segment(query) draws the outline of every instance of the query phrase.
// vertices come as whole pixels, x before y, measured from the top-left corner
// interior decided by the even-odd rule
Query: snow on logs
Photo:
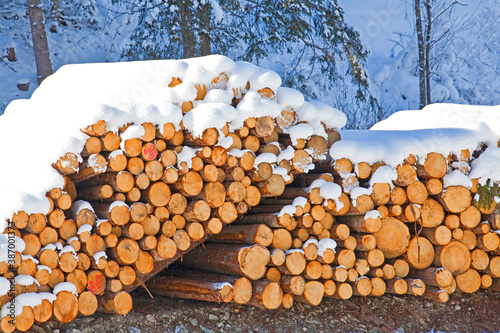
[[[134,108],[134,114],[102,112],[82,125],[80,147],[60,151],[49,167],[58,171],[59,182],[40,194],[45,202],[44,209],[16,207],[7,219],[10,224],[1,237],[0,246],[7,246],[10,235],[17,237],[12,257],[0,256],[0,300],[2,307],[1,330],[28,330],[34,321],[46,321],[53,317],[64,323],[99,310],[124,314],[132,309],[131,291],[142,285],[153,294],[218,302],[232,302],[271,309],[292,307],[295,301],[319,306],[324,298],[348,299],[353,296],[381,296],[386,293],[424,296],[445,302],[454,291],[470,292],[489,287],[496,291],[500,276],[499,221],[495,198],[480,191],[493,169],[486,167],[499,155],[494,146],[477,148],[477,141],[446,155],[435,143],[421,144],[414,154],[382,145],[390,151],[382,158],[376,158],[378,149],[355,150],[348,137],[340,140],[339,128],[345,124],[345,115],[322,104],[304,102],[302,94],[281,86],[276,74],[248,64],[231,62],[222,57],[211,58],[213,68],[200,62],[175,62],[177,71],[165,75],[161,94],[168,102]],[[11,277],[15,277],[16,320],[12,323],[7,307],[13,296],[9,293]]]
[[[213,57],[213,68],[201,70],[200,63],[189,64],[194,72],[167,77],[163,93],[171,103],[161,105],[162,111],[154,114],[155,108],[126,117],[118,111],[81,129],[81,148],[79,154],[73,147],[50,165],[59,173],[61,186],[54,186],[42,196],[49,209],[19,209],[8,218],[9,227],[4,232],[17,238],[14,264],[9,266],[11,257],[1,257],[2,286],[10,276],[16,276],[15,302],[20,305],[23,297],[34,301],[20,307],[13,327],[7,307],[13,296],[1,289],[2,331],[28,330],[34,320],[43,321],[53,318],[63,322],[72,321],[78,314],[91,315],[97,310],[125,314],[133,308],[130,292],[183,256],[189,262],[188,252],[215,234],[225,245],[214,243],[215,252],[204,259],[215,260],[211,265],[228,274],[243,274],[244,278],[234,279],[226,274],[220,279],[206,273],[203,278],[181,278],[149,285],[151,291],[173,296],[199,298],[214,301],[245,303],[274,308],[284,303],[292,306],[291,296],[283,294],[277,282],[256,281],[268,273],[267,264],[272,261],[285,268],[285,251],[275,253],[267,249],[273,242],[280,248],[288,247],[289,232],[276,231],[265,225],[225,227],[243,216],[264,198],[280,196],[296,176],[313,168],[315,162],[325,159],[331,144],[339,139],[338,131],[345,123],[345,115],[321,103],[306,103],[301,94],[291,89],[279,87],[281,82],[276,74],[245,63],[233,63],[224,57]],[[210,80],[192,81],[194,75],[216,73]],[[43,299],[44,311],[41,319],[37,295],[52,295]],[[308,293],[316,293],[316,289],[308,285]],[[298,264],[290,261],[292,272]],[[211,286],[210,279],[219,281]]]
[[[202,270],[220,277],[228,275],[253,280],[252,285],[262,287],[259,281],[266,281],[269,291],[276,287],[271,284],[277,281],[281,292],[263,294],[261,288],[247,304],[272,309],[279,307],[288,308],[296,301],[318,306],[325,297],[347,299],[353,296],[380,296],[386,293],[399,295],[406,294],[428,297],[446,303],[453,292],[473,293],[481,288],[497,289],[499,255],[498,214],[492,207],[495,197],[479,189],[490,173],[474,172],[482,155],[489,151],[482,147],[477,150],[459,149],[457,154],[444,154],[431,151],[419,158],[409,154],[395,166],[388,163],[370,161],[371,154],[357,152],[347,156],[355,155],[356,163],[335,150],[342,140],[332,146],[331,154],[339,157],[317,162],[315,168],[307,173],[296,175],[280,196],[262,198],[260,204],[225,229],[223,234],[211,238],[206,249],[199,248],[186,257],[198,259],[176,263],[176,276],[190,276],[186,271]],[[223,250],[229,243],[237,250],[266,247],[272,256],[267,261],[265,274],[261,277],[262,269],[253,279],[240,271],[249,265],[237,259],[215,259],[212,254],[217,248]],[[169,275],[168,269],[162,274]]]

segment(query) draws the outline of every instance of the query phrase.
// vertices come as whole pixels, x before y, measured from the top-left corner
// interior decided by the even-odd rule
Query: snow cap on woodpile
[[[282,80],[276,72],[245,62],[235,62],[225,56],[213,55],[205,57],[188,59],[68,65],[62,67],[54,74],[46,79],[29,100],[16,100],[11,102],[0,119],[0,152],[10,163],[0,163],[1,184],[0,191],[0,230],[5,230],[5,221],[18,211],[23,210],[28,213],[47,213],[51,207],[45,196],[47,191],[55,187],[64,188],[64,179],[51,165],[67,152],[79,155],[88,136],[79,130],[104,119],[107,124],[107,130],[117,132],[122,125],[128,123],[140,124],[146,122],[158,125],[170,122],[179,130],[182,122],[185,129],[198,136],[208,127],[222,128],[227,123],[232,131],[240,128],[247,117],[269,116],[276,119],[283,110],[293,110],[297,115],[293,125],[299,122],[309,122],[316,135],[326,135],[320,121],[328,128],[340,129],[346,124],[346,118],[343,113],[325,104],[314,102],[305,102],[301,93],[293,89],[281,87]],[[184,115],[181,110],[182,102],[192,102],[193,109]],[[243,98],[236,108],[231,105],[233,98]],[[203,99],[199,100],[199,93],[206,93]]]
[[[387,165],[394,168],[400,164],[411,154],[422,164],[428,154],[433,152],[446,156],[450,154],[460,155],[461,151],[465,149],[472,153],[483,145],[488,145],[487,154],[483,154],[476,160],[472,161],[472,169],[468,175],[469,179],[478,178],[482,184],[488,179],[500,181],[500,174],[493,170],[492,164],[497,166],[500,149],[496,147],[500,137],[500,106],[484,106],[445,104],[432,104],[421,110],[396,112],[388,118],[376,124],[369,130],[358,131],[346,130],[341,131],[342,140],[333,144],[330,150],[330,155],[333,159],[348,158],[354,165],[364,161],[370,164],[382,161]]]

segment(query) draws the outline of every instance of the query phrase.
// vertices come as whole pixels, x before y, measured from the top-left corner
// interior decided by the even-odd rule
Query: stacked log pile
[[[88,137],[81,154],[67,153],[52,166],[64,177],[64,188],[54,188],[45,194],[51,206],[47,214],[18,211],[11,219],[5,232],[24,240],[25,247],[16,251],[14,260],[2,262],[0,270],[5,282],[15,276],[15,292],[2,295],[1,306],[20,301],[19,295],[28,294],[34,299],[13,318],[4,312],[1,323],[2,331],[27,330],[35,321],[42,322],[53,318],[67,323],[79,315],[92,315],[96,310],[125,314],[132,309],[131,291],[144,285],[152,277],[186,254],[200,243],[221,232],[225,226],[234,222],[260,203],[262,197],[275,197],[282,194],[286,185],[315,162],[326,157],[329,145],[339,139],[338,131],[324,127],[325,138],[316,135],[299,138],[295,148],[283,146],[292,140],[283,130],[297,124],[298,120],[294,110],[284,110],[279,117],[248,117],[241,128],[230,132],[228,124],[221,128],[206,128],[198,138],[178,124],[126,123],[116,132],[108,131],[106,121],[102,120],[82,130]],[[267,251],[256,247],[247,255],[231,246],[216,251],[230,256],[265,259]],[[240,284],[244,289],[248,284],[246,280],[235,281],[229,277],[223,282],[231,282],[231,293]],[[258,92],[262,99],[276,100],[273,90],[265,89]],[[206,95],[206,86],[197,86],[199,101]],[[182,103],[183,114],[189,114],[193,102]],[[222,294],[209,300],[224,300],[227,287],[225,283]],[[222,74],[212,82],[216,86],[228,77]],[[234,93],[233,106],[237,105],[243,94]],[[174,279],[167,282],[172,294],[176,292]],[[250,298],[245,295],[235,297],[246,301]]]
[[[353,296],[381,296],[387,293],[399,295],[407,294],[427,297],[446,303],[453,292],[472,293],[482,288],[499,291],[500,273],[498,264],[500,259],[499,216],[494,198],[489,196],[486,203],[476,196],[481,187],[475,178],[468,186],[460,185],[444,186],[447,176],[461,177],[469,172],[471,160],[478,157],[482,151],[469,152],[463,149],[461,156],[444,156],[431,152],[421,162],[411,155],[395,169],[379,164],[360,163],[355,166],[346,158],[317,163],[315,169],[306,174],[296,175],[294,182],[286,187],[282,195],[272,198],[262,198],[261,203],[210,240],[203,248],[198,248],[187,255],[179,266],[152,279],[147,285],[151,292],[163,295],[182,297],[170,290],[169,278],[195,285],[200,281],[213,283],[215,293],[221,293],[221,281],[230,286],[238,279],[245,280],[246,304],[273,309],[280,307],[289,308],[295,301],[318,305],[324,297],[347,299]],[[242,303],[241,281],[238,286],[234,285],[233,295],[218,301]],[[188,298],[200,299],[196,294],[202,289],[192,288]]]
[[[353,296],[381,296],[386,294],[426,296],[445,303],[453,292],[471,293],[483,288],[500,291],[500,216],[495,198],[477,179],[469,179],[472,161],[482,156],[484,148],[446,157],[433,151],[420,158],[410,155],[393,168],[382,161],[353,163],[349,158],[332,158],[327,154],[341,137],[329,118],[336,114],[303,102],[303,96],[284,89],[283,96],[291,97],[290,105],[279,101],[279,94],[268,87],[251,89],[249,80],[240,88],[229,88],[230,76],[221,73],[208,84],[191,84],[183,90],[193,92],[192,98],[170,106],[181,114],[179,122],[168,119],[117,123],[114,119],[101,120],[83,129],[85,143],[80,153],[68,152],[52,164],[65,184],[53,188],[44,195],[49,208],[43,213],[20,209],[10,219],[0,241],[0,281],[0,327],[3,332],[26,331],[35,323],[52,319],[68,323],[78,315],[89,316],[99,310],[126,315],[132,308],[132,291],[139,287],[148,293],[218,302],[244,304],[271,309],[292,307],[296,301],[319,306],[324,298],[347,299]],[[183,83],[181,78],[173,77],[164,85],[173,89]],[[195,124],[204,112],[211,113],[214,119],[204,119],[203,125]],[[270,77],[266,74],[251,82],[263,82]],[[232,112],[240,117],[221,119]]]

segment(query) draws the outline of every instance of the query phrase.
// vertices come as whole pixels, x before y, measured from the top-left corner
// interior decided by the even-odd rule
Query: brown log
[[[427,238],[432,244],[437,245],[444,245],[448,244],[451,240],[452,238],[452,234],[449,228],[444,225],[439,225],[438,227],[434,228],[422,228],[422,229],[420,233],[423,237]]]
[[[30,214],[28,220],[28,222],[25,228],[26,231],[33,234],[39,234],[43,231],[47,224],[47,219],[46,215],[42,214]]]
[[[363,276],[368,274],[370,270],[370,265],[368,262],[368,260],[360,258],[361,259],[357,259],[354,267],[360,276]]]
[[[68,152],[63,156],[54,164],[52,166],[60,173],[64,175],[67,175],[72,174],[78,171],[79,165],[79,158],[76,154]]]
[[[115,225],[121,226],[124,225],[130,221],[130,210],[128,206],[124,203],[119,201],[115,201],[114,203],[110,204],[100,204],[94,203],[93,207],[96,214],[99,218],[108,220],[110,222]]]
[[[227,243],[240,244],[246,244],[250,245],[255,244],[261,245],[267,247],[273,243],[273,231],[269,227],[264,224],[257,224],[253,225],[232,225],[225,228],[218,234],[210,238],[210,241],[215,242]]]
[[[386,285],[387,289],[386,292],[391,294],[402,295],[408,292],[408,285],[406,281],[404,279],[400,278],[395,278],[390,280],[389,280]]]
[[[355,170],[357,175],[359,179],[364,179],[362,180],[368,179],[371,175],[371,171],[372,171],[371,167],[368,163],[364,162],[360,162],[355,166]]]
[[[500,275],[500,258],[499,256],[495,256],[490,258],[489,266],[483,271],[494,277],[499,277]]]
[[[210,182],[206,184],[203,188],[202,192],[198,195],[193,198],[197,199],[201,199],[205,201],[212,208],[217,208],[223,205],[225,201],[226,197],[226,189],[222,183],[214,181],[216,182]],[[245,191],[243,188],[243,194]],[[233,196],[235,194],[232,192]],[[233,191],[233,189],[229,186]],[[237,183],[240,184],[242,183]]]
[[[100,303],[104,306],[104,310],[118,314],[126,314],[132,310],[133,303],[132,298],[129,293],[125,291],[121,291],[116,294],[106,295],[103,296]]]
[[[269,267],[266,272],[265,277],[266,280],[274,282],[280,282],[281,278],[281,272],[275,267]]]
[[[408,289],[407,294],[418,296],[422,296],[425,292],[426,287],[425,282],[419,279],[405,279],[405,280],[408,285]]]
[[[261,182],[257,182],[256,186],[260,191],[262,196],[267,197],[271,197],[280,196],[283,192],[285,188],[285,183],[282,176],[278,174],[273,174],[268,180]]]
[[[437,178],[431,178],[429,179],[424,179],[423,182],[425,184],[429,195],[437,195],[442,192],[443,188],[443,185],[441,179]]]
[[[270,260],[270,254],[268,250],[262,246],[256,245],[248,247],[242,247],[239,245],[208,243],[202,251],[197,250],[187,253],[184,257],[182,264],[191,267],[224,274],[236,274],[254,280],[262,278],[266,272],[266,266]]]
[[[192,222],[199,222],[208,220],[210,218],[211,210],[210,206],[206,201],[202,200],[196,200],[198,201],[193,201],[189,203],[183,215],[186,220]]]
[[[60,256],[59,261],[59,267],[63,272],[68,273],[69,273],[76,269],[77,265],[77,259],[75,255],[70,252],[65,252]]]
[[[195,171],[189,171],[180,178],[175,184],[175,186],[179,192],[186,196],[196,196],[202,191],[203,187],[203,180],[199,173]]]
[[[281,304],[283,299],[283,292],[279,285],[280,284],[276,282],[260,281],[255,281],[252,283],[253,289],[253,295],[251,300],[246,304],[259,307],[264,307],[268,309],[274,309],[278,308]]]
[[[362,276],[353,283],[353,293],[354,295],[363,296],[368,296],[372,291],[373,286],[369,278]]]
[[[165,183],[160,181],[158,182],[154,182],[147,190],[142,191],[141,198],[144,202],[150,202],[153,206],[158,207],[167,205],[170,199],[171,195],[170,187]]]
[[[432,287],[427,286],[425,291],[424,296],[431,299],[438,301],[442,303],[446,303],[449,299],[449,293],[444,290],[434,287],[430,286]]]
[[[477,291],[481,286],[481,277],[479,273],[475,270],[473,268],[469,268],[463,273],[457,276],[456,279],[457,287],[462,291],[466,293],[473,293]]]
[[[472,250],[476,247],[477,243],[477,237],[475,233],[470,230],[463,230],[463,235],[460,240],[466,247],[468,250]]]
[[[283,266],[278,267],[282,273],[292,275],[298,275],[303,273],[306,267],[306,261],[305,257],[303,253],[297,251],[293,251],[286,254],[286,258],[285,263]]]
[[[449,228],[450,230],[454,230],[460,227],[460,220],[458,216],[456,215],[450,214],[448,215],[447,215],[444,221],[445,226]]]
[[[172,297],[208,301],[221,303],[222,302],[231,302],[233,299],[233,286],[229,283],[215,283],[211,281],[193,280],[186,277],[157,276],[147,282],[146,287],[152,294]]]
[[[55,318],[59,321],[65,323],[72,321],[78,314],[78,301],[77,297],[73,294],[67,291],[60,291],[57,295],[57,297],[53,304],[53,313]]]
[[[122,265],[129,265],[135,262],[139,256],[140,250],[139,246],[136,241],[132,239],[124,238],[117,244],[116,248],[112,248],[108,251],[111,257],[115,260]]]
[[[135,187],[139,189],[139,190],[143,190],[148,188],[151,182],[151,180],[149,176],[145,173],[144,172],[137,174],[135,178]]]
[[[42,303],[33,307],[34,316],[34,320],[37,322],[42,323],[48,321],[52,316],[53,310],[52,305],[50,301],[46,299],[42,299]]]
[[[429,198],[423,204],[420,209],[421,220],[420,221],[421,225],[425,227],[432,228],[436,227],[441,224],[444,218],[444,212],[442,206],[438,202],[434,200]]]
[[[471,255],[469,251],[466,246],[462,243],[458,241],[451,241],[450,243],[442,247],[436,245],[435,252],[435,256],[434,265],[438,267],[442,267],[446,268],[455,276],[459,275],[466,272],[469,268],[471,264]]]
[[[113,188],[109,185],[107,184],[103,184],[105,185],[98,185],[80,189],[78,192],[78,198],[84,198],[91,201],[98,200],[108,199],[111,198],[114,193],[114,192]]]
[[[338,217],[337,220],[341,223],[348,225],[351,230],[358,232],[371,233],[375,233],[379,232],[382,227],[382,221],[380,217],[375,214],[368,213],[364,215],[346,215]]]
[[[41,265],[45,265],[53,270],[58,266],[59,256],[56,251],[49,248],[45,248],[47,249],[41,251],[38,257],[39,260]]]
[[[474,249],[471,253],[471,267],[475,269],[480,271],[485,270],[489,266],[490,260],[488,254],[484,251],[480,249]]]
[[[407,163],[403,163],[403,164],[398,165],[396,169],[397,174],[397,178],[394,182],[395,185],[400,186],[408,186],[415,182],[417,174],[415,169],[413,165]]]
[[[124,154],[122,150],[118,149],[117,149],[108,154],[104,153],[103,156],[106,158],[107,162],[108,171],[119,172],[123,171],[126,169],[128,161],[127,157]]]
[[[492,232],[491,227],[488,221],[482,221],[478,226],[472,229],[473,232],[479,235],[480,234],[486,234],[490,232],[491,230]]]
[[[385,257],[384,256],[384,252],[379,249],[376,248],[368,251],[361,251],[357,252],[357,255],[361,258],[366,259],[371,267],[377,267],[381,266],[384,262]]]
[[[481,288],[487,289],[488,288],[492,285],[493,281],[493,279],[490,275],[486,274],[483,274],[481,277]]]
[[[356,260],[356,257],[354,251],[346,249],[342,249],[337,255],[335,261],[338,265],[341,265],[348,269],[353,268],[355,264]]]
[[[479,225],[481,221],[481,213],[477,208],[473,206],[470,206],[461,212],[459,216],[461,225],[466,228],[469,229],[473,229]]]
[[[445,210],[451,213],[460,213],[466,210],[471,204],[471,194],[470,190],[465,187],[461,186],[450,186],[441,192],[438,198],[440,202]]]
[[[326,295],[329,297],[346,300],[352,297],[353,293],[353,291],[352,287],[349,283],[343,282],[338,284],[336,289],[333,295]]]
[[[322,282],[316,281],[308,281],[305,285],[305,289],[302,295],[299,295],[293,298],[300,302],[304,302],[316,306],[320,304],[324,296],[325,292],[325,288]]]
[[[45,227],[45,228],[39,235],[41,246],[45,246],[49,244],[53,244],[57,242],[58,240],[58,234],[56,230],[56,229],[49,227]]]
[[[425,160],[423,165],[419,164],[417,166],[417,176],[422,179],[431,178],[442,178],[447,172],[448,164],[445,158],[441,154],[430,152],[427,156]]]
[[[408,227],[403,223],[397,219],[392,217],[388,217],[383,219],[382,220],[382,228],[378,232],[374,233],[377,241],[377,246],[384,254],[385,258],[394,258],[406,252],[409,246],[410,236]]]
[[[420,279],[426,283],[424,284],[431,286],[438,287],[442,289],[448,287],[452,284],[453,279],[453,275],[448,269],[440,267],[430,267],[420,270],[420,269],[413,271],[412,277]]]
[[[183,251],[185,251],[190,247],[191,243],[191,239],[186,231],[185,231],[181,229],[175,232],[172,238],[178,250]]]
[[[97,310],[98,306],[98,301],[96,296],[90,292],[86,291],[82,293],[81,292],[78,298],[78,309],[79,313],[85,316],[90,316],[94,314]]]
[[[420,270],[431,266],[434,260],[434,249],[432,244],[427,238],[421,237],[413,237],[410,242],[408,248],[406,252],[406,257],[409,264],[413,267]]]
[[[87,180],[105,172],[107,168],[107,161],[102,155],[98,154],[92,154],[82,163],[80,164],[78,172],[73,174],[69,175],[70,179],[75,183],[78,183]]]
[[[385,183],[375,183],[374,185],[373,183],[371,197],[373,201],[376,206],[381,206],[386,204],[390,199],[391,190],[391,186],[389,184]]]
[[[477,240],[477,245],[476,243],[477,248],[481,249],[487,252],[497,250],[500,244],[500,238],[497,233],[493,232],[489,232],[489,233],[478,235]]]
[[[384,295],[386,292],[386,284],[384,280],[380,278],[376,277],[374,277],[370,279],[372,284],[372,288],[371,295],[374,296],[378,297]]]
[[[416,204],[423,204],[426,200],[428,197],[428,193],[425,184],[419,181],[415,181],[409,185],[406,189],[407,197],[410,202]]]
[[[33,234],[27,234],[22,237],[22,238],[25,243],[25,248],[23,252],[22,253],[26,255],[36,256],[40,251],[41,247],[41,244],[40,239],[37,235]],[[76,229],[75,232],[76,234]]]
[[[79,269],[83,271],[86,271],[90,266],[90,259],[88,255],[82,252],[80,252],[77,254],[78,260],[77,269]]]

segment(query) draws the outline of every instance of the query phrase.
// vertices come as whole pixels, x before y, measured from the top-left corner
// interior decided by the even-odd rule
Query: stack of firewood
[[[102,120],[82,130],[88,137],[80,154],[68,152],[52,165],[65,179],[65,188],[54,188],[45,195],[52,206],[47,214],[19,212],[13,216],[5,233],[15,234],[25,242],[25,249],[15,252],[15,263],[9,267],[6,261],[0,264],[0,273],[7,279],[15,276],[15,293],[2,295],[0,306],[22,299],[13,297],[28,293],[36,300],[18,311],[14,320],[7,314],[3,314],[1,329],[6,332],[16,330],[27,331],[34,321],[43,322],[53,317],[62,322],[69,322],[79,314],[92,315],[97,309],[126,315],[132,308],[131,291],[140,286],[145,286],[145,282],[212,235],[221,234],[224,226],[237,220],[260,203],[262,197],[275,197],[282,194],[286,185],[318,161],[326,158],[329,146],[340,137],[338,132],[323,126],[324,136],[294,137],[295,146],[286,148],[292,140],[285,130],[297,124],[297,115],[293,109],[285,109],[278,118],[249,116],[238,130],[230,132],[228,124],[221,128],[206,128],[198,138],[178,124],[129,123],[122,126],[118,132],[108,131],[106,121]],[[251,249],[247,260],[256,256],[263,261],[266,251],[259,247]],[[263,99],[275,100],[274,92],[267,88],[258,92]],[[207,87],[198,85],[197,101],[204,98]],[[183,114],[188,114],[194,105],[191,101],[182,104]],[[231,246],[226,250],[229,255],[246,256]],[[243,94],[236,92],[232,105],[236,107]],[[227,76],[221,74],[213,84],[227,80]],[[170,86],[178,85],[181,80],[174,78]],[[224,282],[239,284],[227,277]],[[250,297],[244,296],[245,304]]]
[[[445,156],[430,152],[422,162],[411,155],[396,168],[390,168],[382,163],[370,164],[365,162],[354,165],[346,158],[316,164],[317,168],[307,174],[297,175],[293,183],[286,187],[283,194],[274,198],[265,198],[246,215],[214,237],[202,248],[198,248],[186,255],[182,263],[149,281],[146,285],[151,292],[162,295],[227,302],[245,303],[270,309],[291,307],[295,301],[318,305],[324,297],[347,299],[354,295],[367,296],[380,296],[386,293],[421,295],[446,303],[453,292],[473,293],[482,288],[500,291],[500,239],[498,233],[500,220],[494,196],[486,199],[487,203],[472,199],[481,188],[476,179],[470,180],[470,188],[463,185],[446,186],[444,178],[461,171],[463,177],[470,171],[471,152],[463,150],[460,156]],[[392,174],[392,181],[386,182],[383,174]],[[474,154],[477,158],[483,151],[478,149]],[[207,282],[211,282],[212,288],[206,289]]]
[[[178,104],[184,116],[182,121],[126,123],[114,132],[105,119],[83,129],[87,139],[81,153],[68,152],[52,165],[65,181],[64,187],[55,187],[45,194],[50,207],[46,213],[19,211],[13,215],[5,232],[8,254],[0,257],[0,327],[3,332],[27,331],[35,321],[43,322],[53,318],[67,323],[79,315],[91,315],[98,310],[126,314],[132,309],[132,291],[139,287],[148,293],[218,302],[233,302],[272,309],[289,308],[297,301],[319,306],[324,297],[347,299],[353,296],[380,296],[386,293],[422,295],[445,302],[454,291],[471,293],[483,288],[500,291],[500,220],[494,195],[488,195],[476,179],[467,178],[474,159],[479,158],[485,150],[463,151],[455,157],[431,152],[420,160],[411,154],[395,168],[381,163],[353,163],[347,158],[330,158],[327,153],[340,136],[327,119],[314,112],[312,104],[301,111],[276,103],[280,115],[248,116],[237,125],[228,122],[216,127],[204,127],[195,134],[189,126],[201,114],[195,112],[210,91],[226,89],[227,75],[221,72],[209,86],[195,85],[197,98]],[[276,93],[269,88],[251,91],[249,83],[244,87],[230,91],[232,111],[238,112],[245,94],[261,101],[277,101]],[[183,81],[173,77],[168,87],[173,88]]]

